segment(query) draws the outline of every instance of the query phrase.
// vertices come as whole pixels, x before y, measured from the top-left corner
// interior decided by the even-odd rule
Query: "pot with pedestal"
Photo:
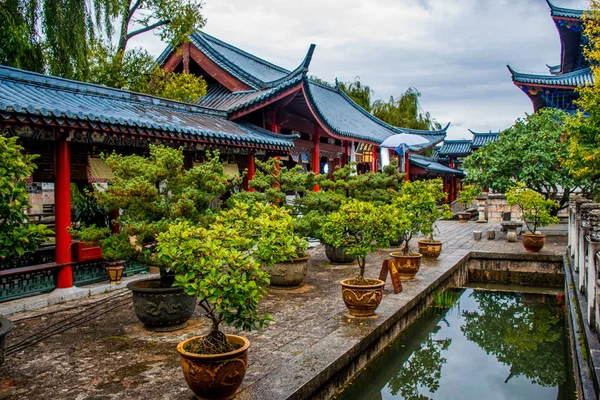
[[[433,240],[427,239],[422,239],[417,241],[418,243],[419,252],[423,257],[433,259],[437,259],[441,253],[442,249],[442,241]]]
[[[345,248],[341,246],[335,247],[329,244],[325,244],[325,252],[327,257],[331,263],[338,264],[351,264],[355,261],[356,257],[346,254]]]
[[[422,260],[422,254],[416,253],[411,253],[406,255],[401,252],[394,252],[389,255],[392,257],[391,262],[393,262],[396,268],[399,272],[400,278],[404,280],[409,280],[414,279],[417,273],[420,268],[421,258]]]
[[[355,278],[340,281],[342,292],[342,296],[345,304],[352,315],[359,317],[364,317],[374,315],[376,310],[382,299],[385,282],[378,279],[365,278],[362,282]]]
[[[186,350],[191,343],[202,339],[202,336],[194,337],[180,342],[177,347],[185,379],[189,387],[199,399],[229,399],[233,397],[241,385],[245,375],[248,363],[248,357],[247,353],[250,343],[246,338],[234,335],[226,335],[227,340],[235,349],[227,353],[213,354],[198,354]]]
[[[545,244],[546,235],[542,234],[522,233],[523,245],[526,250],[533,252],[537,252],[541,251]]]
[[[308,269],[308,260],[310,259],[310,255],[305,255],[296,259],[283,262],[276,263],[270,266],[263,266],[262,269],[270,275],[270,286],[292,288],[302,285],[307,275]]]
[[[4,317],[0,317],[0,367],[4,362],[5,358],[6,342],[6,337],[12,330],[14,326],[12,322]]]

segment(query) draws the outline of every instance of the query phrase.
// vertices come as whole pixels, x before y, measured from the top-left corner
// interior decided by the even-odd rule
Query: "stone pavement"
[[[357,266],[331,265],[325,257],[322,245],[310,250],[309,274],[305,286],[294,290],[270,290],[261,305],[262,311],[270,313],[275,321],[267,328],[259,332],[243,333],[251,342],[248,372],[238,399],[278,400],[288,398],[306,398],[308,393],[327,379],[327,371],[345,358],[360,355],[362,340],[383,330],[398,310],[415,304],[418,297],[472,251],[517,254],[525,254],[520,242],[508,243],[498,224],[461,223],[444,220],[438,224],[444,247],[440,260],[424,261],[416,279],[403,282],[403,292],[394,295],[388,279],[382,302],[375,318],[357,319],[348,315],[342,300],[338,281],[357,274]],[[16,399],[41,397],[68,399],[192,399],[193,395],[184,381],[175,349],[177,343],[186,338],[205,333],[210,327],[198,308],[186,329],[170,333],[154,333],[145,331],[135,317],[131,303],[127,302],[99,317],[10,355],[0,370],[0,399]],[[8,346],[13,345],[35,332],[58,322],[86,314],[92,302],[101,299],[111,301],[111,294],[103,294],[86,299],[48,307],[42,310],[17,313],[10,317],[15,323],[15,330],[8,338]],[[367,258],[367,276],[377,277],[382,261],[392,249],[381,250]],[[563,254],[566,243],[566,237],[549,237],[543,255]],[[481,241],[474,241],[471,234],[474,229],[492,229],[497,231],[496,240],[488,241],[484,235]],[[415,240],[410,243],[416,249],[417,244]]]

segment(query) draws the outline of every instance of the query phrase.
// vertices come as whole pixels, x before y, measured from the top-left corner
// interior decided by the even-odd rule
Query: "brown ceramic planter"
[[[540,234],[523,233],[522,235],[523,241],[523,245],[526,250],[533,252],[538,252],[544,248],[546,235]]]
[[[418,240],[419,252],[422,256],[426,258],[437,259],[441,253],[442,249],[442,242],[434,240],[433,241],[429,240]]]
[[[462,212],[458,214],[459,220],[459,222],[464,223],[468,222],[470,220],[471,214],[472,213],[466,212]]]
[[[235,350],[227,353],[211,355],[194,354],[183,350],[187,343],[202,337],[194,337],[180,342],[177,346],[185,380],[198,399],[207,399],[224,400],[232,398],[236,393],[243,381],[247,367],[247,353],[250,343],[246,338],[234,335],[226,335],[229,342],[241,347]]]
[[[124,261],[118,261],[116,262],[108,262],[105,268],[108,274],[110,284],[120,284],[124,268]]]
[[[262,269],[270,275],[270,282],[271,286],[288,287],[290,288],[302,285],[307,275],[308,269],[308,261],[311,256],[307,255],[287,262],[276,263],[272,266],[263,266]]]
[[[385,282],[378,279],[365,279],[370,285],[358,285],[350,283],[356,279],[354,278],[341,281],[343,299],[348,309],[352,315],[359,317],[364,317],[374,315],[376,310],[382,299]]]
[[[325,252],[327,257],[331,263],[338,264],[350,264],[355,262],[356,257],[345,254],[345,248],[341,247],[334,247],[328,244],[325,244]]]
[[[419,270],[422,257],[422,254],[416,253],[408,255],[404,255],[400,252],[394,252],[390,254],[392,258],[391,262],[395,263],[396,268],[399,272],[400,278],[403,280],[408,280],[413,279]]]

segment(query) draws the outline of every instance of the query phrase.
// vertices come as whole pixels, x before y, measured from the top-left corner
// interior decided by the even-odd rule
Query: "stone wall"
[[[501,222],[503,217],[503,213],[507,212],[511,212],[511,220],[522,220],[522,214],[517,206],[509,206],[506,200],[506,195],[499,193],[489,193],[491,194],[484,195],[477,198],[478,207],[485,207],[485,219],[489,222]],[[563,210],[559,213],[559,217],[568,217],[568,210]]]

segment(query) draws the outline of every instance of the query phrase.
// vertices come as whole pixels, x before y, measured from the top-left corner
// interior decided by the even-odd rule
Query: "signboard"
[[[379,279],[385,282],[387,278],[388,270],[390,275],[394,290],[396,294],[402,291],[402,286],[399,272],[393,260],[387,259],[383,261],[379,277]]]

